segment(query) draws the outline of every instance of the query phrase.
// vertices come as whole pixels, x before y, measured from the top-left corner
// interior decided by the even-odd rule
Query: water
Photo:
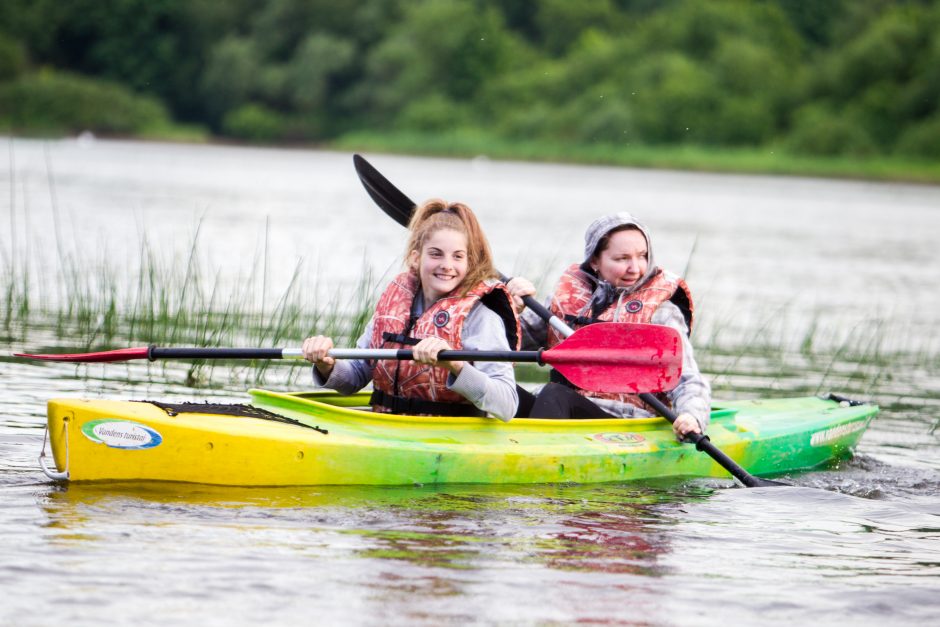
[[[837,392],[877,401],[883,408],[852,459],[830,469],[788,477],[796,488],[736,489],[724,479],[589,486],[458,486],[248,489],[166,485],[52,485],[37,468],[46,399],[53,397],[243,400],[249,369],[216,367],[194,373],[186,364],[32,365],[0,356],[0,625],[310,623],[611,623],[669,625],[755,624],[936,624],[940,618],[940,266],[933,239],[940,230],[940,189],[935,187],[432,159],[369,155],[373,163],[415,200],[434,195],[465,201],[477,210],[504,272],[527,274],[548,289],[553,276],[580,253],[582,228],[598,213],[628,208],[651,225],[659,264],[687,273],[697,300],[696,356],[722,398]],[[397,269],[404,230],[379,212],[363,193],[347,154],[120,142],[14,142],[0,159],[0,251],[5,287],[29,265],[32,302],[60,308],[62,258],[84,270],[111,263],[119,269],[115,290],[131,289],[142,240],[183,267],[198,228],[200,270],[226,290],[264,271],[247,298],[256,310],[281,295],[300,262],[302,291],[328,295],[350,289],[368,266],[377,278]],[[54,318],[33,312],[26,321],[15,318],[0,328],[0,351],[81,345],[81,337],[61,337]],[[266,387],[285,390],[305,383],[291,367],[272,366],[264,374]]]

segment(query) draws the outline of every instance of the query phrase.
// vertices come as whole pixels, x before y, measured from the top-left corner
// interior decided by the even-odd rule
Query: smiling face
[[[610,237],[607,246],[598,254],[591,258],[591,265],[597,272],[599,277],[605,280],[615,287],[630,287],[634,285],[646,274],[649,264],[649,258],[648,245],[645,237],[639,230],[631,229],[614,232]]]
[[[418,272],[426,304],[430,305],[456,289],[467,275],[468,268],[467,251],[467,237],[461,232],[449,229],[440,229],[431,234],[424,243],[420,252],[412,251],[409,256],[409,265]]]

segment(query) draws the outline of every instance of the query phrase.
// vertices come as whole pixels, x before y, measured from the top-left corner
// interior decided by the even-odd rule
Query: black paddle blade
[[[362,184],[371,198],[384,212],[401,225],[407,227],[416,204],[380,173],[364,158],[358,154],[353,155],[354,166]]]

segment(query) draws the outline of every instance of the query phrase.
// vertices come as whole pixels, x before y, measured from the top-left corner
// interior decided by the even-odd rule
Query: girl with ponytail
[[[492,416],[508,422],[516,412],[518,401],[512,364],[497,362],[443,362],[436,359],[441,350],[518,350],[520,331],[511,296],[497,277],[488,242],[473,212],[467,205],[434,199],[416,208],[410,223],[404,271],[392,280],[378,301],[375,313],[356,345],[362,348],[413,348],[415,361],[383,360],[336,361],[326,354],[333,346],[332,339],[321,335],[309,338],[303,343],[304,357],[314,365],[313,376],[317,384],[349,395],[371,382],[375,385],[371,400],[374,411],[409,415]]]

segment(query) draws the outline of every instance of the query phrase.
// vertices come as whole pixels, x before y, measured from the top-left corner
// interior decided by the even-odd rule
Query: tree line
[[[146,135],[181,124],[219,136],[268,142],[322,142],[359,130],[429,134],[460,130],[506,140],[536,140],[617,146],[694,145],[724,147],[776,146],[796,154],[940,158],[940,0],[331,0],[69,0],[4,0],[0,7],[0,127],[24,133],[89,131]]]

